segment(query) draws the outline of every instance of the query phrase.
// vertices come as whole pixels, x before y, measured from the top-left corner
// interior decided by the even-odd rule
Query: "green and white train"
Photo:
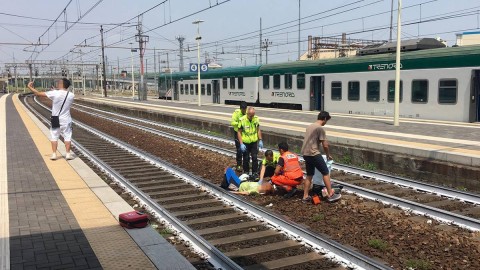
[[[393,112],[395,70],[395,53],[308,61],[301,61],[255,66],[215,69],[202,73],[200,89],[202,103],[238,104],[241,100],[256,106],[264,106],[305,110],[325,110],[330,112],[361,115],[392,116]],[[465,46],[403,52],[401,58],[401,70],[400,117],[467,122],[480,122],[480,106],[478,100],[480,96],[480,46]],[[196,102],[198,98],[197,74],[193,72],[178,72],[166,77],[160,76],[159,86],[173,89],[173,100]],[[160,97],[165,99],[165,91],[163,91]]]

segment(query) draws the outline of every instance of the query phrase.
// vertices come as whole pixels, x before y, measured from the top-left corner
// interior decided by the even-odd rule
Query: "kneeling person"
[[[283,142],[278,145],[280,156],[274,174],[271,179],[272,183],[286,190],[288,193],[284,195],[285,198],[289,198],[295,194],[297,185],[301,184],[303,180],[303,172],[300,165],[299,160],[297,155],[289,151],[287,143]]]
[[[263,177],[269,178],[273,176],[275,171],[278,160],[280,158],[280,154],[276,152],[275,153],[271,150],[266,150],[264,156],[265,156],[263,160],[262,159],[262,164],[260,174],[260,182],[263,182]]]
[[[230,189],[236,188],[234,189],[238,190],[233,193],[244,195],[257,194],[255,193],[264,194],[273,193],[273,186],[269,182],[265,183],[253,182],[246,181],[242,182],[238,176],[237,176],[232,168],[228,167],[225,171],[225,176],[226,186]]]

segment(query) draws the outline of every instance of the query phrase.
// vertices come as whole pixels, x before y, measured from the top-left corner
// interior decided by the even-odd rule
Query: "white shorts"
[[[65,141],[71,141],[72,133],[72,124],[71,122],[65,125],[60,125],[60,128],[54,128],[56,129],[51,128],[50,131],[51,137],[51,141],[56,141],[59,139],[60,135],[62,135]]]

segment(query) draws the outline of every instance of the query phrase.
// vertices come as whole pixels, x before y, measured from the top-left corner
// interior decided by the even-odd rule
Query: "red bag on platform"
[[[119,217],[119,222],[122,227],[125,227],[130,229],[135,228],[142,228],[146,227],[149,221],[148,216],[148,215],[142,212],[134,211],[130,212],[128,212],[120,214]]]

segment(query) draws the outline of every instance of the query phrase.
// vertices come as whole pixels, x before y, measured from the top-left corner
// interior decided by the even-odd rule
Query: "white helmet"
[[[242,174],[242,176],[241,174],[239,178],[241,182],[246,181],[249,179],[249,175],[247,174]]]

